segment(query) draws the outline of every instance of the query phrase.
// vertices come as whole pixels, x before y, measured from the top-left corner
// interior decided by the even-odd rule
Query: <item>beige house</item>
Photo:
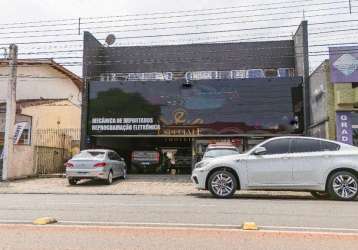
[[[54,168],[62,165],[63,158],[68,154],[64,150],[72,147],[73,140],[79,139],[79,135],[81,119],[81,103],[82,79],[78,76],[61,65],[50,59],[32,60],[18,60],[17,81],[17,123],[26,122],[26,126],[18,143],[15,147],[15,160],[8,172],[9,179],[29,176],[38,174],[42,168]],[[4,134],[5,112],[5,101],[7,93],[7,88],[9,69],[7,60],[0,60],[0,150],[2,146]]]

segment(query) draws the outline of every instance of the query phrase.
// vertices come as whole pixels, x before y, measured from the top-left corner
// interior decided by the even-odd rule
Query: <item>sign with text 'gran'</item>
[[[358,46],[347,46],[343,47],[330,47],[329,50],[330,65],[331,77],[331,81],[334,83],[343,83],[358,82]]]
[[[352,116],[351,112],[337,112],[336,115],[336,125],[337,141],[348,144],[352,145],[353,144],[352,131]]]

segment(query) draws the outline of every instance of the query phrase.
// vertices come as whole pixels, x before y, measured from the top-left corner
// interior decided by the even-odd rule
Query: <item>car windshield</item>
[[[103,151],[83,151],[73,157],[73,160],[80,159],[97,160],[103,160],[105,156],[105,152]]]
[[[204,155],[204,158],[215,158],[217,157],[231,155],[240,153],[235,149],[210,149],[212,150],[208,150]]]

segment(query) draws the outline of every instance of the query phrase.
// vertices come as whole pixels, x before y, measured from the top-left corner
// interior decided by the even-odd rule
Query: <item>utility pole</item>
[[[18,50],[17,45],[11,43],[9,51],[9,67],[10,71],[8,84],[7,88],[6,111],[5,135],[4,140],[4,151],[3,168],[2,179],[7,181],[8,175],[8,171],[11,167],[13,161],[14,145],[14,129],[16,114],[16,92],[17,70],[17,54]]]

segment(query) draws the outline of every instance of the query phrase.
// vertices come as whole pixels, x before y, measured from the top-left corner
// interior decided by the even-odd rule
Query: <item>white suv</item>
[[[245,190],[282,190],[311,191],[312,195],[317,198],[331,198],[343,200],[350,200],[355,199],[358,194],[358,148],[353,146],[333,141],[308,137],[289,136],[291,137],[280,137],[272,138],[261,143],[249,151],[239,155],[226,156],[217,158],[197,164],[192,174],[192,180],[197,189],[208,190],[215,196],[221,198],[230,198],[238,189]]]

